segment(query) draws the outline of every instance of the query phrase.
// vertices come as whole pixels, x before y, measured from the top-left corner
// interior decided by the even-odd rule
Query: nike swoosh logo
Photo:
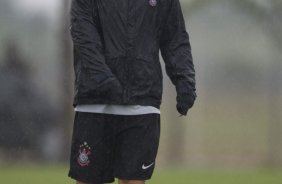
[[[149,168],[154,165],[154,162],[149,165],[145,166],[143,163],[142,168],[144,170],[145,170]]]

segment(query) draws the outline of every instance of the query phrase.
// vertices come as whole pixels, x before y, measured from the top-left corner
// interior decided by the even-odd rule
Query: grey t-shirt
[[[152,106],[132,105],[122,105],[104,104],[85,104],[81,105],[77,105],[75,108],[75,111],[83,112],[98,113],[112,114],[123,115],[133,115],[144,114],[155,113],[160,114],[160,109],[157,108]]]

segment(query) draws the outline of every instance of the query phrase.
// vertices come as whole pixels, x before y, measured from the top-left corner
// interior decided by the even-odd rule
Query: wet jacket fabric
[[[72,0],[70,15],[71,24],[70,31],[73,42],[74,68],[75,74],[75,91],[73,104],[74,108],[77,104],[106,104],[129,105],[148,105],[160,108],[163,90],[163,76],[160,63],[159,52],[160,50],[165,63],[165,69],[167,74],[176,88],[177,94],[176,100],[180,103],[183,100],[189,103],[189,108],[192,106],[196,97],[195,80],[195,73],[188,34],[186,30],[183,16],[179,0]]]

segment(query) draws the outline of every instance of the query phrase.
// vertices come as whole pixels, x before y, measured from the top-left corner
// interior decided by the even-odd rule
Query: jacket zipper
[[[130,0],[127,0],[127,21],[126,36],[127,40],[126,41],[126,53],[125,70],[126,79],[125,82],[126,80],[125,89],[125,102],[128,102],[129,98],[129,91],[128,87],[129,87],[128,83],[129,79],[129,66],[128,68],[129,62],[129,45],[130,47],[129,40],[129,35],[130,13]]]

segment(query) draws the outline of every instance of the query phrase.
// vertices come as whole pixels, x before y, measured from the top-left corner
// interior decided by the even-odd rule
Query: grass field
[[[257,169],[253,170],[251,169],[247,170],[221,169],[214,170],[208,169],[163,169],[157,169],[154,174],[153,179],[147,182],[149,184],[282,184],[282,169],[268,170],[270,169]],[[74,182],[66,176],[67,172],[67,167],[63,166],[18,166],[0,166],[0,183],[7,184],[70,184]]]

